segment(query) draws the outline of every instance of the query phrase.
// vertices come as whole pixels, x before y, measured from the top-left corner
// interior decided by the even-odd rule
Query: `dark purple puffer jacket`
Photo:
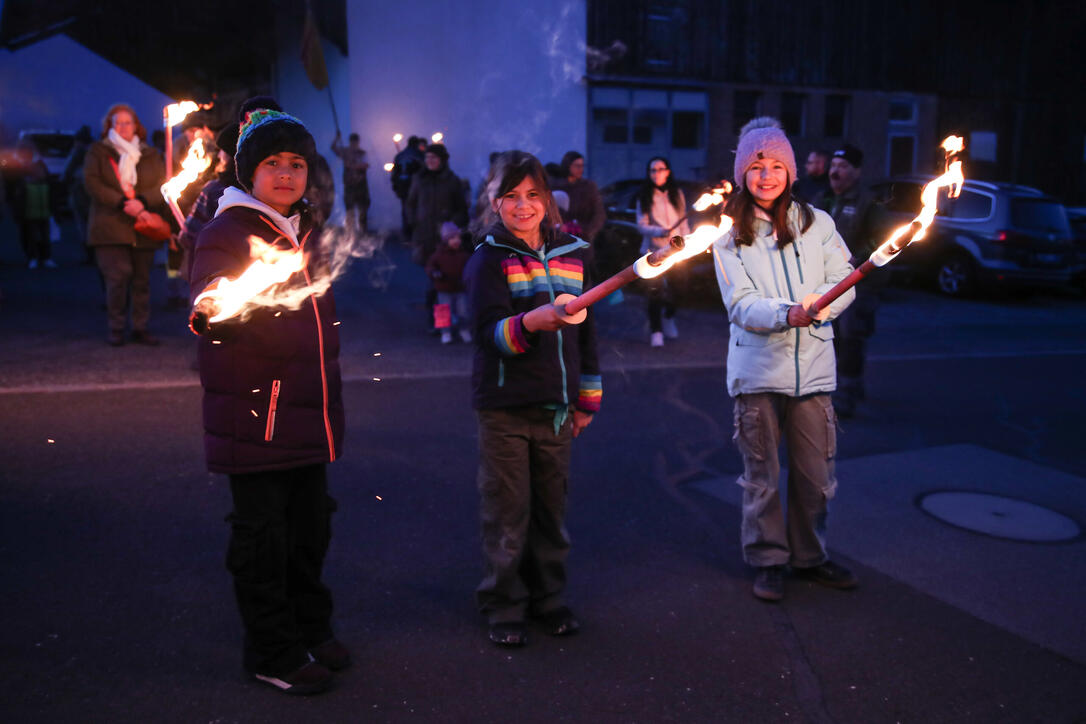
[[[260,308],[243,321],[235,319],[217,323],[199,341],[199,365],[204,392],[203,411],[207,463],[210,471],[231,474],[284,469],[334,461],[341,453],[344,423],[339,362],[339,343],[334,300],[330,289],[319,297],[309,296],[299,309]],[[264,213],[241,205],[225,209],[201,231],[196,244],[192,275],[192,299],[217,277],[235,278],[251,263],[249,237],[256,236],[287,250],[293,244]],[[317,235],[306,218],[297,239],[308,254],[306,273],[297,273],[285,284],[301,286],[320,269],[323,261]]]

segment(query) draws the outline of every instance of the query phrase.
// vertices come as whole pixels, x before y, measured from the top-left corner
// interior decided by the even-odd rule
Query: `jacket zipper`
[[[561,386],[563,405],[568,407],[569,403],[568,394],[567,374],[566,367],[564,363],[564,353],[563,336],[561,330],[556,331],[558,346],[558,359],[561,371]],[[541,250],[538,255],[543,264],[548,286],[548,293],[552,304],[554,303],[555,297],[546,255]]]
[[[335,461],[336,457],[333,437],[328,410],[328,385],[326,373],[324,341],[320,315],[315,294],[311,294],[310,299],[315,318],[319,352],[322,389],[322,410],[329,455],[329,462]],[[307,267],[302,269],[307,285],[312,284]],[[307,232],[299,245],[300,249],[308,239],[311,232]]]
[[[799,397],[800,391],[800,375],[799,360],[800,330],[797,326],[795,330],[794,364],[795,372],[795,395]],[[782,249],[778,248],[786,283],[789,293],[790,299],[795,302],[795,295],[790,280],[790,276],[787,269],[786,258]]]
[[[272,385],[267,417],[265,436],[265,441],[271,441],[274,435],[278,396],[279,398],[281,380],[273,380]]]

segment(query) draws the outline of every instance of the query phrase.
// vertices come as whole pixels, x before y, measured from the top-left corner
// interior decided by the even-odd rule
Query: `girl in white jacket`
[[[851,272],[849,252],[828,215],[792,198],[790,188],[796,177],[795,155],[777,120],[759,117],[742,128],[736,153],[735,180],[740,189],[729,201],[725,211],[735,222],[732,231],[713,245],[718,281],[730,321],[727,373],[728,392],[734,399],[735,437],[745,465],[738,483],[744,488],[741,536],[745,561],[756,569],[753,594],[767,602],[783,599],[785,566],[790,565],[794,573],[835,588],[854,588],[858,581],[851,572],[828,559],[824,542],[827,502],[835,493],[836,418],[829,394],[837,387],[831,319],[841,313],[855,297],[851,289],[815,317],[807,311],[812,302]],[[787,445],[789,475],[786,512],[778,491],[780,464],[777,452],[783,435]]]

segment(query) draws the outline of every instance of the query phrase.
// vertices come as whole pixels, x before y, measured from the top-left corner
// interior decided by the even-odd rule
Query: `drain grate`
[[[1005,539],[1035,542],[1061,542],[1077,538],[1081,531],[1076,521],[1056,511],[1028,502],[991,494],[960,491],[940,491],[923,495],[918,501],[920,508],[934,517],[957,527]]]

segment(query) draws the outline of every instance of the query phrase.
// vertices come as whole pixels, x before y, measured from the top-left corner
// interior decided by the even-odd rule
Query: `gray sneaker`
[[[758,568],[756,572],[752,590],[755,597],[765,601],[775,602],[784,599],[784,584],[783,580],[784,566],[776,566],[767,566]]]

